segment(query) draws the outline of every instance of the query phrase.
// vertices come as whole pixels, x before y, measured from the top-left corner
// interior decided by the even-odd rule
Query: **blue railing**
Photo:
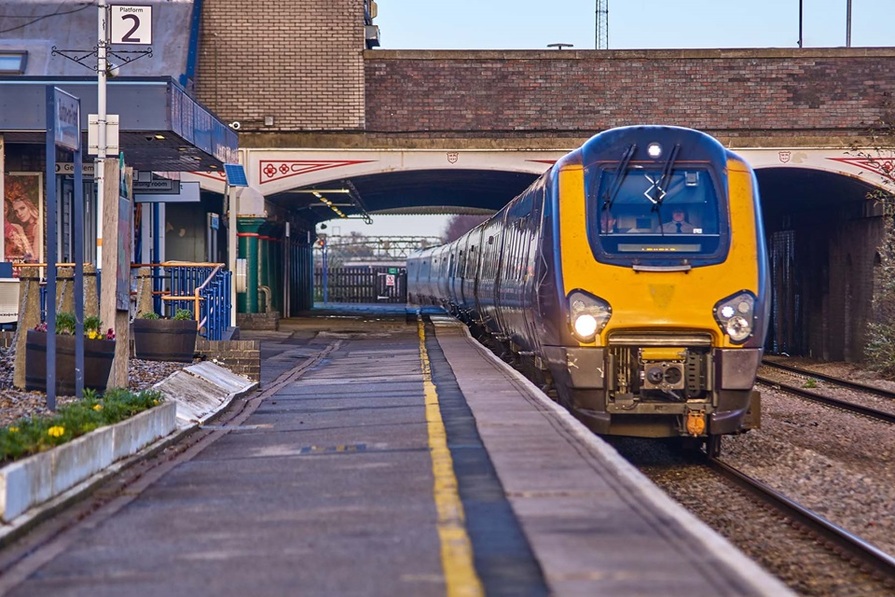
[[[172,317],[178,309],[189,309],[198,323],[199,335],[211,340],[222,340],[230,325],[232,312],[231,293],[232,276],[230,271],[224,270],[224,264],[179,262],[166,262],[153,266],[153,305],[155,312],[165,317]],[[46,320],[46,287],[41,283],[40,290],[40,304],[41,322]],[[101,296],[100,282],[101,278],[98,274],[97,279],[97,296]],[[136,268],[131,274],[136,276]]]
[[[162,264],[169,285],[167,291],[157,297],[158,303],[157,310],[165,316],[172,317],[177,309],[190,309],[199,323],[199,334],[210,340],[222,340],[231,320],[231,287],[232,279],[231,272],[223,269],[224,264],[199,264],[184,262],[166,262]]]

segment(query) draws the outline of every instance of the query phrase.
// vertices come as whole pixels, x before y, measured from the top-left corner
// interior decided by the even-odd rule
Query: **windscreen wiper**
[[[663,167],[661,175],[656,184],[659,193],[653,207],[654,210],[658,210],[662,203],[666,194],[667,194],[665,185],[667,180],[669,180],[673,166],[680,149],[680,145],[676,143]]]
[[[615,170],[615,177],[612,184],[605,197],[603,208],[605,210],[610,210],[618,192],[627,173],[627,167],[633,156],[636,150],[636,144],[631,144],[624,153]]]
[[[657,212],[659,224],[658,228],[660,233],[664,236],[664,223],[661,212],[661,206],[667,193],[665,189],[666,180],[670,180],[671,172],[678,153],[680,149],[680,145],[676,143],[663,166],[662,172],[656,184],[657,192],[657,198],[653,205],[652,210]]]

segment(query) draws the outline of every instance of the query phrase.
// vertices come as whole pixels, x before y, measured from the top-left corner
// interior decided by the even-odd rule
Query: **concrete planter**
[[[116,424],[100,428],[55,448],[12,463],[0,469],[0,520],[8,523],[31,508],[58,496],[119,460],[135,453],[156,440],[173,432],[176,426],[176,402],[168,401]]]

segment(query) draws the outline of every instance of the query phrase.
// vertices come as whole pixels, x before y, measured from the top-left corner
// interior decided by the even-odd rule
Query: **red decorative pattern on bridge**
[[[212,171],[208,172],[200,171],[194,171],[189,173],[197,176],[209,178],[218,182],[226,182],[226,177],[225,172],[221,171]]]
[[[891,180],[895,181],[895,157],[891,156],[885,157],[862,157],[840,158],[828,158],[828,159],[854,166],[877,173]]]
[[[259,164],[262,184],[319,171],[370,162],[375,160],[260,160]]]

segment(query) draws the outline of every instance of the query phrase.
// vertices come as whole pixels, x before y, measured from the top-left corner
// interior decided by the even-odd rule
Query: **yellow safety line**
[[[460,596],[482,596],[484,592],[474,566],[471,543],[466,532],[463,506],[459,497],[457,480],[454,472],[452,459],[447,443],[446,433],[440,411],[436,387],[432,381],[430,365],[426,348],[423,322],[418,319],[419,350],[422,369],[429,445],[434,479],[433,491],[438,517],[437,527],[441,546],[441,559],[445,577],[446,593],[449,597]]]

